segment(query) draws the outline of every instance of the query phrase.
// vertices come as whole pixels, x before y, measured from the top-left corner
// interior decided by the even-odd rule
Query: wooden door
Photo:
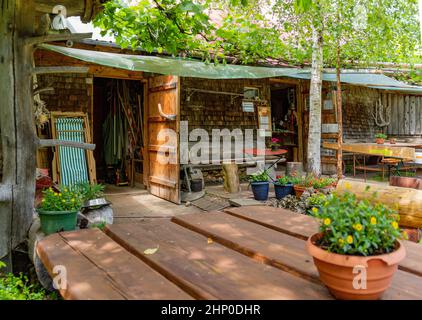
[[[180,110],[179,103],[180,87],[179,78],[175,76],[157,76],[149,79],[148,84],[148,102],[146,110],[146,117],[147,137],[146,152],[148,159],[146,159],[147,167],[144,171],[148,178],[146,180],[150,193],[161,198],[168,200],[175,203],[180,203],[180,189],[179,136]],[[165,156],[173,160],[168,163],[163,163],[159,158],[164,156],[160,151],[167,150]],[[166,129],[177,135],[172,139],[165,134],[162,136]]]

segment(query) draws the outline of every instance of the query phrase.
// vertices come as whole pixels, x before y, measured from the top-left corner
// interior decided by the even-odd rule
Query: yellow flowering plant
[[[76,187],[71,187],[61,186],[57,191],[52,188],[46,189],[43,193],[43,200],[38,208],[44,211],[73,211],[80,210],[82,205],[82,198],[81,194]]]
[[[396,241],[403,237],[398,225],[399,217],[397,211],[386,206],[380,203],[376,202],[376,194],[373,194],[370,200],[358,200],[354,194],[348,192],[343,195],[331,194],[326,200],[320,210],[315,210],[314,214],[320,221],[320,231],[322,235],[321,239],[317,243],[321,248],[334,253],[349,255],[369,256],[388,253],[394,251],[396,247]]]

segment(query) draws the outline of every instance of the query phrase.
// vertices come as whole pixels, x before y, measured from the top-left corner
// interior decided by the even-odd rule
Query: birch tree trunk
[[[308,155],[307,153],[308,172],[319,176],[321,172],[321,126],[322,93],[322,77],[323,61],[322,38],[322,32],[315,27],[313,27],[312,38],[313,45],[312,62],[312,68],[310,88],[309,120]]]

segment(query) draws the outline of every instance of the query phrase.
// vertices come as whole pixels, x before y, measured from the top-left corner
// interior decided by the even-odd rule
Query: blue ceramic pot
[[[269,189],[269,182],[267,181],[263,181],[261,182],[251,182],[252,191],[254,195],[254,199],[260,201],[264,201],[268,199]]]
[[[285,185],[281,185],[277,183],[274,183],[275,194],[277,199],[282,199],[288,195],[293,194],[294,194],[293,185],[294,184],[289,183]]]

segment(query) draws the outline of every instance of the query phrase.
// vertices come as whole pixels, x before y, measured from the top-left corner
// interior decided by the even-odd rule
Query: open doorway
[[[271,87],[271,106],[272,122],[273,126],[272,131],[272,137],[280,140],[281,147],[288,150],[288,161],[298,161],[298,123],[296,86],[289,84],[282,84],[278,83]]]
[[[94,78],[94,85],[93,110],[93,140],[96,145],[94,155],[96,162],[98,182],[106,184],[110,186],[129,187],[142,186],[143,180],[143,154],[142,156],[144,130],[143,131],[144,88],[141,81],[100,78]]]

